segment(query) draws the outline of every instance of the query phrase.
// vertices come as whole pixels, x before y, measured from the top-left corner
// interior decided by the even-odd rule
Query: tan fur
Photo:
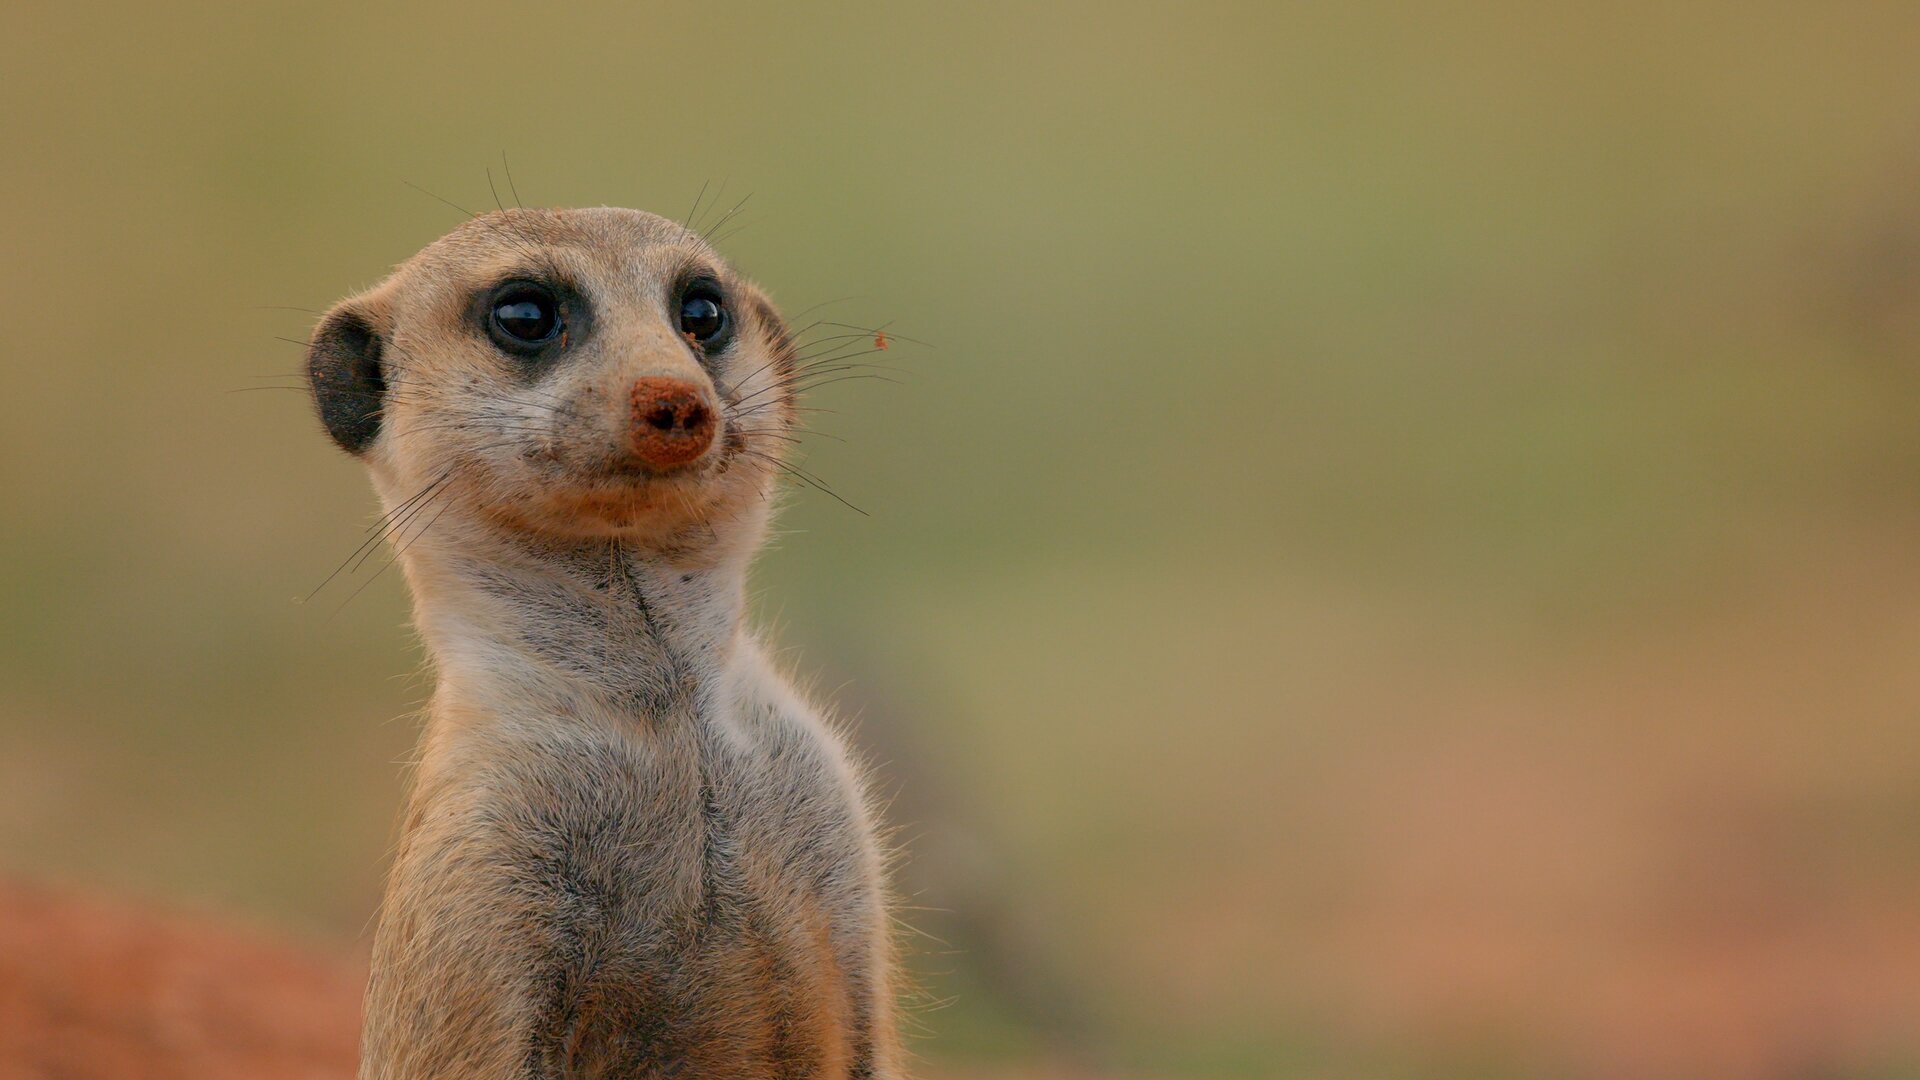
[[[362,1077],[897,1077],[898,1073],[883,866],[859,780],[835,734],[775,670],[742,620],[746,566],[765,537],[785,435],[792,423],[790,338],[766,299],[681,226],[636,210],[509,211],[476,219],[424,250],[371,291],[343,302],[321,325],[312,357],[317,388],[353,340],[340,326],[370,328],[384,381],[377,436],[355,449],[370,467],[438,680],[376,942],[363,1041]],[[707,386],[723,406],[720,435],[700,462],[657,476],[623,459],[630,386],[653,377]],[[488,341],[475,297],[513,277],[563,280],[590,308],[553,364],[531,371]],[[678,332],[670,290],[693,267],[722,283],[736,330],[732,345],[714,357]]]

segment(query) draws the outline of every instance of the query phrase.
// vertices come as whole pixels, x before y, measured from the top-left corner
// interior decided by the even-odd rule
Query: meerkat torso
[[[637,211],[507,211],[475,220],[422,252],[381,285],[334,308],[317,329],[308,361],[322,418],[336,441],[370,465],[439,680],[375,946],[363,1044],[362,1077],[890,1077],[898,1075],[883,864],[860,783],[835,734],[774,669],[743,621],[745,568],[763,539],[793,415],[794,347],[768,301],[681,226]]]

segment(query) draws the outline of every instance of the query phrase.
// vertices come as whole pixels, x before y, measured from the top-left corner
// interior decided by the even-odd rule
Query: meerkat
[[[766,537],[778,473],[795,424],[796,345],[770,300],[681,224],[638,210],[506,210],[472,219],[324,315],[312,335],[306,364],[319,417],[334,442],[368,466],[436,682],[375,939],[362,1038],[363,1080],[436,1077],[891,1078],[901,1075],[884,860],[861,777],[823,714],[793,689],[744,620],[747,566]]]

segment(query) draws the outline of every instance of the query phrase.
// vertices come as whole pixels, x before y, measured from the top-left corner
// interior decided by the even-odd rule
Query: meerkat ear
[[[351,455],[361,455],[378,436],[386,389],[383,366],[383,339],[372,318],[371,306],[359,298],[336,305],[322,319],[310,338],[307,357],[307,371],[319,417],[333,440]]]

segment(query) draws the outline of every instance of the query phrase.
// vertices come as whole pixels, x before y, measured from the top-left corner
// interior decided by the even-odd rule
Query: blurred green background
[[[1887,1077],[1920,1075],[1920,88],[1920,8],[1908,4],[675,6],[11,5],[0,104],[7,416],[0,437],[0,872],[223,911],[340,950],[364,949],[423,690],[398,575],[365,568],[298,604],[358,542],[375,505],[359,467],[327,445],[300,392],[232,390],[290,382],[311,317],[461,219],[409,183],[476,210],[506,196],[503,154],[528,205],[625,204],[685,216],[702,190],[723,208],[752,193],[722,248],[790,310],[849,297],[825,311],[931,342],[888,352],[898,380],[826,387],[807,464],[869,517],[800,489],[758,577],[763,615],[822,694],[855,717],[905,846],[920,1053],[936,1070],[1146,1077]]]

